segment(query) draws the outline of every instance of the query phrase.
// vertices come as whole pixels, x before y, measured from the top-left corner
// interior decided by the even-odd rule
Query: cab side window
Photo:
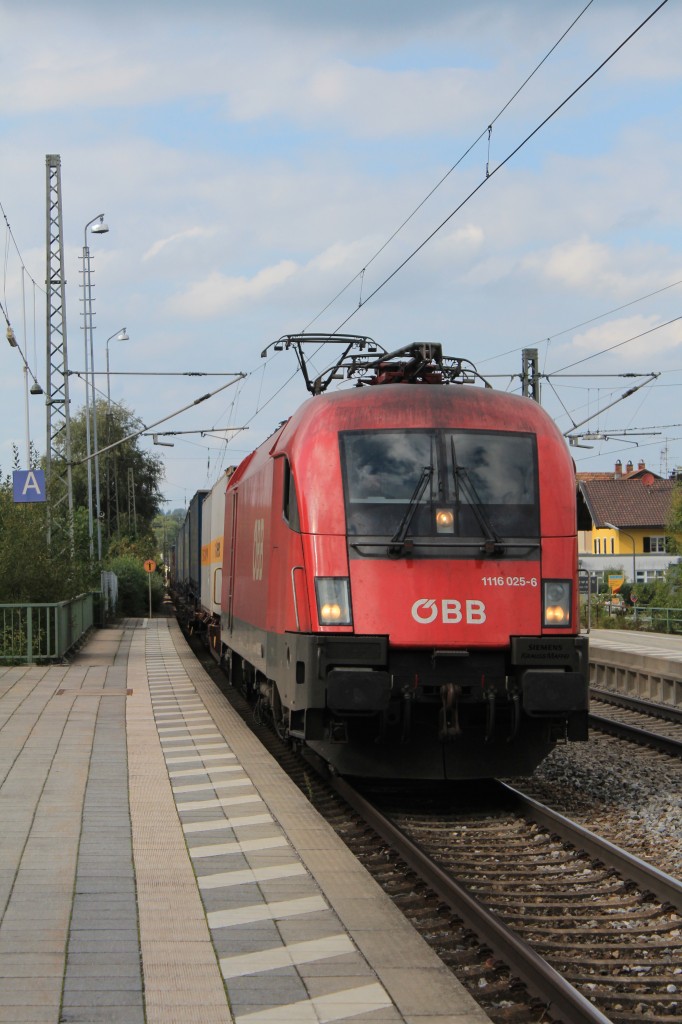
[[[298,505],[295,484],[288,459],[285,456],[284,461],[283,484],[283,515],[290,528],[296,532],[300,532],[300,525]]]

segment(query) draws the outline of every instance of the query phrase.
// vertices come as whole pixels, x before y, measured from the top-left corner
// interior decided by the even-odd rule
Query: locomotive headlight
[[[454,531],[454,516],[452,510],[448,509],[436,509],[436,526],[438,534],[452,534]]]
[[[543,580],[543,625],[547,627],[560,627],[567,628],[571,626],[572,582],[568,580]]]
[[[352,625],[349,579],[345,577],[316,577],[315,582],[319,625]]]

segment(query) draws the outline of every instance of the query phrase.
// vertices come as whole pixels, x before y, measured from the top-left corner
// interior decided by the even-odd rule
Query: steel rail
[[[588,717],[588,723],[597,729],[601,731],[625,740],[647,746],[658,751],[682,759],[682,741],[653,732],[648,731],[635,726],[606,717],[590,713]]]
[[[625,878],[635,882],[639,888],[654,895],[682,912],[682,882],[656,868],[608,841],[507,784],[498,783],[509,796],[515,808],[565,841],[579,849],[584,850],[595,859],[614,869]]]
[[[334,790],[373,828],[430,887],[451,910],[476,932],[478,937],[494,951],[527,986],[531,993],[552,1009],[553,1013],[566,1024],[610,1024],[610,1020],[554,969],[529,945],[509,928],[467,890],[436,864],[392,822],[386,818],[340,777],[331,777],[329,781]]]
[[[590,696],[599,701],[628,710],[647,715],[653,718],[678,724],[682,724],[682,707],[671,704],[665,704],[614,692],[596,687],[590,687]]]

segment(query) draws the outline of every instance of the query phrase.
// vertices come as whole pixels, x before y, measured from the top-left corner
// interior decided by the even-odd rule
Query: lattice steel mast
[[[47,367],[46,419],[47,423],[46,450],[46,476],[52,511],[48,521],[48,541],[52,541],[52,534],[62,533],[61,539],[73,549],[73,498],[69,401],[64,257],[62,227],[61,160],[59,155],[46,155],[46,265],[47,312],[46,333]]]
[[[522,395],[530,398],[540,404],[541,400],[541,375],[539,368],[538,349],[529,349],[522,349]]]

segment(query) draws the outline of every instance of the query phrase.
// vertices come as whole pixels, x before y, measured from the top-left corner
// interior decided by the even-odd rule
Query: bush
[[[108,568],[116,574],[118,579],[118,597],[116,614],[120,616],[143,617],[149,614],[149,586],[151,574],[152,611],[158,611],[162,604],[164,592],[163,580],[158,572],[150,574],[146,572],[140,559],[129,555],[124,555],[111,559]]]
[[[77,510],[74,517],[75,553],[70,550],[67,530],[62,526],[61,532],[56,527],[59,521],[59,516],[52,512],[53,545],[48,544],[48,503],[14,503],[11,476],[0,474],[0,603],[56,602],[70,599],[82,593],[99,589],[99,574],[87,557],[87,547],[79,541],[82,533],[87,544],[87,517],[85,511]]]

